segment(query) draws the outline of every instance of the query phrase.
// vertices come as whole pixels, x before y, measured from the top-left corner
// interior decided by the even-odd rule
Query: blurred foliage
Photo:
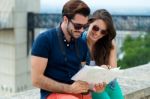
[[[144,64],[148,64],[146,63],[150,62],[150,33],[146,33],[148,34],[143,35],[145,34],[139,36],[138,38],[132,38],[131,36],[127,36],[125,40],[122,49],[121,47],[122,52],[124,52],[125,53],[123,57],[123,59],[118,60],[118,66],[119,66],[123,69],[133,67]]]

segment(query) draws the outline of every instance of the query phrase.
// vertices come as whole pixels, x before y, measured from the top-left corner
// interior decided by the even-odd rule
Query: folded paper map
[[[71,79],[76,81],[79,80],[88,82],[90,84],[95,84],[99,83],[104,82],[108,83],[118,77],[122,74],[123,70],[118,69],[120,68],[106,69],[105,68],[98,66],[89,66],[85,65],[81,70],[74,75]]]

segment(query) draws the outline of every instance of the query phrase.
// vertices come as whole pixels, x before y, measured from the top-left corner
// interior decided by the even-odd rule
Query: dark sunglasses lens
[[[75,24],[74,23],[74,27],[76,30],[80,30],[81,28],[86,29],[87,27],[87,25]]]
[[[86,24],[83,26],[83,30],[84,29],[88,28],[88,24]]]
[[[78,24],[74,24],[74,28],[77,30],[80,30],[82,27],[82,25]]]
[[[99,27],[95,25],[94,25],[92,29],[94,31],[99,31]]]
[[[105,30],[101,30],[101,34],[106,35],[107,33],[107,31]]]

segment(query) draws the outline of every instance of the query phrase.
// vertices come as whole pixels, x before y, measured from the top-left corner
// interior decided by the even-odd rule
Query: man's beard
[[[68,28],[70,27],[68,26],[69,24],[67,26],[67,31],[71,38],[72,39],[76,39],[73,35],[73,30]]]

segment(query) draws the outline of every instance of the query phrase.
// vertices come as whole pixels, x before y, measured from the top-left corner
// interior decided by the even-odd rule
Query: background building
[[[14,94],[12,93],[23,91],[32,87],[31,85],[30,72],[29,58],[27,55],[27,36],[26,38],[27,32],[27,12],[31,11],[34,12],[39,12],[40,10],[40,0],[0,0],[0,93],[3,97],[6,94]]]

